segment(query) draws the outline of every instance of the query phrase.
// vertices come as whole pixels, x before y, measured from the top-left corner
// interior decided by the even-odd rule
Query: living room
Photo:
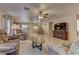
[[[70,4],[58,3],[59,4],[55,3],[56,4],[51,3],[43,4],[45,3],[41,3],[35,4],[37,3],[31,3],[27,4],[27,3],[22,4],[20,3],[21,4],[16,3],[10,4],[2,3],[4,4],[0,4],[0,20],[1,18],[0,23],[0,37],[1,35],[0,42],[1,45],[0,50],[1,52],[0,53],[4,55],[6,54],[9,55],[45,55],[43,54],[48,55],[61,55],[76,54],[76,50],[73,54],[71,51],[74,50],[72,48],[76,49],[72,46],[74,45],[77,40],[78,42],[77,33],[77,18],[79,10],[79,4],[72,4],[68,3]],[[3,46],[4,48],[1,47]]]

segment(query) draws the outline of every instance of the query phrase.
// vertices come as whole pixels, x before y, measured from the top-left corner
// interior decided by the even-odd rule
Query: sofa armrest
[[[14,39],[16,40],[10,40],[6,43],[16,43],[16,53],[18,54],[19,53],[20,45],[20,40],[18,39]]]

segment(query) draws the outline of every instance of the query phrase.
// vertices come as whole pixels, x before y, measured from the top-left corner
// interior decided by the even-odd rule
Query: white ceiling
[[[24,8],[25,7],[26,7],[30,8],[30,12],[31,12],[33,18],[36,16],[39,10],[44,10],[44,13],[48,13],[50,17],[51,16],[52,17],[54,15],[58,15],[63,16],[61,15],[75,14],[79,14],[79,4],[75,3],[76,4],[71,3],[73,4],[63,3],[51,3],[45,4],[47,3],[43,4],[45,3],[25,3],[27,4],[19,3],[14,4],[16,3],[5,3],[1,4],[0,2],[0,9],[3,10],[9,14],[15,16],[23,18],[25,17],[26,19],[26,16],[23,16],[26,14]]]

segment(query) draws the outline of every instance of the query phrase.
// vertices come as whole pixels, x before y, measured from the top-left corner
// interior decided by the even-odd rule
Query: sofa
[[[0,31],[0,45],[1,45],[5,44],[4,45],[8,44],[8,46],[12,44],[12,43],[15,44],[16,48],[15,46],[16,52],[17,55],[19,52],[20,44],[20,40],[18,39],[14,39],[10,40],[12,39],[9,40],[9,38],[7,34],[5,32],[5,30],[4,32],[1,28]],[[13,44],[12,46],[14,46]]]
[[[69,41],[66,41],[60,45],[56,45],[52,44],[51,43],[47,45],[48,51],[48,55],[66,55],[71,54],[69,52],[73,44],[72,43],[74,42],[72,42],[68,40]]]

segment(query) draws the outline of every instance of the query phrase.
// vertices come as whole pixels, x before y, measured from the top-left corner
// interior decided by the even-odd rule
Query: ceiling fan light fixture
[[[39,16],[39,19],[43,19],[44,17],[43,16]]]

